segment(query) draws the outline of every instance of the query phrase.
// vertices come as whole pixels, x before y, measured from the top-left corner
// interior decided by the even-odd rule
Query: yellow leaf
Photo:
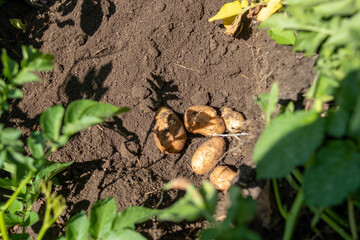
[[[249,4],[248,0],[242,0],[241,3],[241,7],[244,8],[249,6]]]
[[[232,24],[236,18],[236,16],[231,16],[233,17],[230,17],[223,19],[223,24],[226,29],[228,29]]]
[[[23,31],[24,33],[26,30],[26,24],[21,21],[20,19],[14,18],[13,19],[9,19],[10,22],[12,26],[18,29]]]
[[[281,0],[270,0],[265,8],[261,9],[257,17],[257,20],[262,22],[269,18],[269,17],[282,7]]]
[[[217,14],[213,17],[208,20],[210,22],[217,20],[225,19],[230,17],[238,15],[241,11],[242,9],[241,4],[239,1],[235,1],[233,2],[232,2],[224,4]]]

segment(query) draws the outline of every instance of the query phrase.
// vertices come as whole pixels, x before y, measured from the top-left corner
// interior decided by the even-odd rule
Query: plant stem
[[[352,237],[345,231],[332,219],[328,216],[326,214],[322,213],[320,216],[321,219],[325,222],[344,239],[347,240],[352,240]],[[310,208],[311,211],[315,212],[315,210],[314,208]]]
[[[297,222],[300,211],[303,205],[304,199],[304,195],[302,191],[303,190],[300,190],[297,195],[290,211],[287,218],[286,219],[286,223],[283,238],[283,240],[291,240],[294,229]]]
[[[278,209],[281,215],[284,219],[287,219],[288,215],[286,211],[283,208],[283,207],[279,193],[276,179],[274,177],[272,180],[273,189],[275,197],[276,203],[277,203]]]
[[[349,224],[342,218],[336,213],[331,209],[330,208],[326,208],[325,210],[324,208],[324,212],[335,221],[339,224],[343,226],[344,227],[349,228]]]
[[[0,214],[0,227],[1,235],[3,240],[9,240],[9,238],[6,227],[5,228],[5,223],[3,213],[3,211],[1,211]]]
[[[17,188],[15,192],[14,192],[5,204],[1,211],[0,212],[0,231],[2,235],[3,240],[9,240],[9,238],[5,224],[4,218],[4,214],[11,204],[14,201],[21,191],[31,179],[33,174],[32,172],[29,172],[28,176],[23,180]]]
[[[357,240],[358,240],[358,237],[356,225],[354,213],[354,207],[353,202],[351,198],[349,198],[347,202],[348,202],[348,213],[350,229],[352,237],[352,239]]]
[[[46,208],[44,217],[43,224],[41,228],[37,237],[37,240],[41,240],[44,236],[47,230],[51,225],[52,223],[49,225],[50,218],[52,206],[51,199],[47,197],[46,200]]]

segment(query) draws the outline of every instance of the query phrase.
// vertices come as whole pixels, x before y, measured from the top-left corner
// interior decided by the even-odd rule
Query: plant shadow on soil
[[[111,196],[117,201],[119,210],[136,205],[152,207],[160,200],[160,191],[164,184],[177,177],[186,177],[198,187],[208,176],[198,176],[191,171],[190,160],[197,147],[207,139],[190,133],[183,152],[176,155],[164,155],[157,149],[152,135],[156,110],[162,106],[168,106],[183,120],[185,110],[192,105],[208,105],[217,109],[227,106],[243,113],[251,125],[249,138],[241,138],[241,144],[228,138],[227,143],[228,148],[239,148],[234,154],[228,154],[221,163],[241,171],[240,181],[253,187],[254,179],[251,161],[253,146],[263,127],[261,111],[251,97],[268,91],[273,80],[279,81],[281,99],[296,102],[296,107],[300,107],[303,93],[314,77],[312,69],[314,59],[308,59],[299,54],[293,54],[289,47],[279,46],[272,42],[264,31],[256,30],[251,20],[247,21],[237,39],[222,34],[224,29],[207,21],[226,1],[185,0],[180,3],[175,0],[161,1],[64,0],[58,1],[50,0],[49,5],[42,9],[33,9],[22,0],[8,0],[0,10],[0,48],[6,48],[11,57],[19,61],[21,57],[21,45],[32,45],[55,56],[53,73],[40,73],[41,82],[23,85],[24,99],[12,101],[10,112],[3,115],[1,121],[7,126],[20,128],[24,132],[23,139],[39,126],[40,114],[46,109],[56,104],[68,105],[73,100],[85,98],[111,103],[117,106],[129,106],[132,110],[128,113],[110,119],[103,124],[85,130],[73,136],[67,146],[54,153],[50,160],[64,163],[74,161],[73,165],[57,176],[61,184],[54,188],[67,199],[68,208],[55,225],[46,235],[46,239],[54,239],[64,231],[65,223],[73,215],[83,210],[88,213],[91,204],[100,199]],[[179,224],[151,221],[138,225],[136,229],[150,239],[194,239],[205,224],[202,220],[193,223],[183,222]],[[280,224],[270,230],[259,229],[265,239],[278,239],[284,226]],[[25,33],[15,29],[8,23],[8,18],[26,19],[28,29]],[[168,191],[161,207],[169,206],[185,194],[179,191]],[[37,210],[44,206],[41,198],[36,204]],[[220,193],[219,200],[223,200],[226,194]],[[298,235],[300,240],[304,235]]]

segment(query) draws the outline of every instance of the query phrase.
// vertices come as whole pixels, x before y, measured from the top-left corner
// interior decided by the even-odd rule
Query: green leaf
[[[9,227],[11,227],[16,225],[20,225],[23,221],[22,217],[18,215],[11,213],[6,213],[2,216],[4,216],[5,224]]]
[[[66,227],[66,239],[69,240],[87,240],[89,235],[90,223],[89,219],[88,218],[84,212],[80,212],[82,213],[77,214],[72,217],[71,218]]]
[[[357,71],[353,71],[348,74],[341,82],[339,87],[336,93],[336,104],[346,110],[351,111],[353,110],[356,104],[358,96],[360,93],[360,72],[359,70]]]
[[[355,7],[355,1],[351,0],[344,0],[340,1],[330,1],[323,3],[319,4],[313,8],[315,14],[318,14],[325,17],[328,17],[336,15],[350,15],[356,12],[357,9]]]
[[[23,145],[21,141],[20,143],[18,140],[22,134],[22,131],[18,129],[12,128],[6,128],[1,131],[0,132],[0,142],[6,145],[13,146],[19,146],[20,148],[21,149]],[[19,150],[18,147],[17,150]]]
[[[287,45],[294,45],[295,43],[296,38],[293,31],[281,29],[282,28],[270,28],[272,29],[268,30],[268,33],[273,40],[275,40],[278,44]]]
[[[128,229],[121,229],[123,230],[112,231],[107,233],[103,238],[103,240],[145,240],[148,238],[146,238],[139,233],[135,231]]]
[[[47,182],[51,180],[55,175],[61,172],[71,165],[74,162],[69,162],[67,163],[54,163],[39,171],[34,177],[34,179],[31,190],[31,194],[28,205],[27,207],[30,208],[37,198],[40,193],[41,186],[41,182],[43,181]]]
[[[359,140],[360,138],[360,95],[358,95],[357,98],[356,104],[354,108],[354,110],[350,118],[349,124],[349,128],[348,135],[355,138]]]
[[[64,108],[60,105],[56,105],[56,106],[51,107],[42,113],[40,119],[40,123],[44,133],[47,138],[56,143],[59,139],[64,113],[65,112]]]
[[[10,100],[11,99],[23,98],[23,94],[21,90],[19,89],[13,89],[9,91],[7,96]]]
[[[15,186],[13,186],[11,179],[7,178],[0,178],[0,187],[4,189],[10,190],[14,190]],[[1,152],[1,154],[3,153],[5,152]]]
[[[16,85],[18,86],[23,84],[26,83],[31,82],[35,82],[40,80],[35,74],[29,71],[25,70],[21,70],[15,77],[12,82]]]
[[[18,73],[19,69],[19,65],[13,60],[9,58],[5,49],[3,49],[1,58],[3,66],[3,75],[8,79],[11,81],[15,76]]]
[[[10,214],[15,214],[16,212],[21,211],[23,210],[23,206],[24,207],[22,202],[16,199],[14,199],[13,202],[12,202],[7,210],[7,212],[12,213]]]
[[[263,22],[258,26],[261,28],[275,28],[288,29],[297,30],[301,25],[294,19],[284,15],[285,14],[279,13],[275,14],[273,14],[270,18]]]
[[[350,141],[333,140],[329,142],[322,148],[321,148],[316,156],[314,165],[310,166],[305,172],[304,177],[304,187],[305,203],[310,206],[314,206],[327,207],[339,204],[350,194],[360,187],[360,153],[358,152],[354,143]]]
[[[208,182],[204,181],[201,187],[198,191],[192,184],[187,187],[185,196],[169,207],[160,211],[157,215],[158,219],[164,221],[168,221],[179,222],[184,220],[193,221],[198,219],[198,218],[206,216],[206,217],[214,215],[216,204],[216,198],[217,192],[213,186]]]
[[[13,18],[14,19],[9,19],[11,25],[17,29],[22,30],[25,34],[26,30],[26,23],[23,23],[21,19]]]
[[[117,213],[117,208],[115,200],[112,198],[105,198],[107,199],[97,201],[97,202],[92,205],[90,212],[90,223],[92,227],[90,229],[90,233],[91,237],[96,238],[103,238],[112,228],[113,222],[116,217]]]
[[[303,164],[308,161],[318,146],[320,146],[324,137],[324,123],[317,113],[313,112],[297,111],[293,114],[286,114],[275,117],[270,125],[265,129],[255,146],[253,158],[257,166],[256,170],[258,178],[274,178],[283,177],[292,171],[294,167]]]
[[[349,117],[349,112],[345,110],[342,108],[338,108],[336,109],[329,109],[328,114],[329,115],[325,118],[326,124],[326,133],[333,137],[340,138],[344,136],[346,134],[348,121],[350,116]]]
[[[28,227],[33,225],[38,222],[40,218],[39,217],[38,213],[34,211],[27,211],[26,213],[25,211],[24,222],[22,225],[25,227]]]
[[[66,109],[65,116],[65,124],[63,128],[63,133],[68,136],[70,136],[80,131],[96,124],[102,123],[106,118],[113,116],[117,114],[129,111],[129,108],[118,108],[110,104],[105,103],[101,103],[94,101],[86,99],[77,100],[70,103]]]
[[[13,234],[9,237],[11,237],[11,240],[31,240],[30,235],[25,233],[26,234]]]
[[[27,141],[27,144],[33,157],[37,159],[43,158],[46,145],[45,139],[44,138],[41,132],[37,131],[36,131],[31,134]]]
[[[36,49],[32,46],[22,46],[22,49],[23,59],[21,62],[21,67],[27,71],[51,71],[53,67],[52,61],[54,57],[50,54],[45,54],[40,51],[40,50]]]
[[[306,55],[307,56],[311,56],[317,52],[320,46],[325,40],[328,36],[328,34],[320,33],[316,32],[298,31],[297,34],[296,39],[293,50],[296,51],[305,51]]]
[[[133,207],[129,207],[123,210],[117,215],[115,220],[114,222],[113,229],[116,230],[127,228],[131,228],[134,229],[134,224],[139,223],[149,220],[159,212],[160,211],[156,209],[152,209],[144,207],[139,206],[135,206]]]
[[[255,102],[262,108],[263,112],[265,112],[265,120],[267,125],[269,125],[271,120],[271,117],[275,111],[277,106],[278,100],[279,87],[277,82],[276,82],[272,84],[270,93],[262,94],[259,95],[259,98],[254,98]]]
[[[319,74],[319,75],[313,85],[312,85],[307,93],[307,97],[314,100],[321,101],[322,103],[330,101],[334,99],[334,94],[336,89],[339,85],[338,81],[336,79],[328,77],[323,74]]]

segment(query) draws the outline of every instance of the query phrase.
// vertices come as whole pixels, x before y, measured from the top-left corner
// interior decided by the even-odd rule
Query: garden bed
[[[1,27],[0,32],[0,47],[5,48],[11,57],[20,60],[20,45],[33,45],[42,51],[55,55],[53,72],[39,74],[43,81],[24,85],[22,89],[25,97],[21,100],[12,102],[10,111],[2,116],[2,122],[8,126],[19,128],[27,135],[39,126],[39,115],[49,107],[58,104],[67,105],[72,101],[86,98],[121,106],[131,107],[131,111],[113,118],[101,125],[92,127],[74,136],[67,146],[52,155],[51,160],[62,163],[74,161],[72,165],[58,177],[61,184],[55,188],[65,197],[68,207],[45,239],[55,239],[71,216],[83,210],[87,212],[95,201],[113,196],[120,210],[135,205],[154,207],[159,200],[161,188],[169,181],[178,177],[186,177],[197,186],[209,176],[198,176],[191,171],[190,160],[195,150],[206,138],[191,134],[183,151],[175,155],[164,155],[156,147],[152,134],[156,109],[162,106],[169,106],[182,118],[187,108],[193,105],[208,105],[217,109],[226,106],[243,113],[247,120],[249,136],[243,136],[239,142],[231,138],[227,139],[228,149],[237,149],[227,155],[222,163],[244,171],[253,167],[252,154],[255,142],[264,127],[261,109],[255,104],[253,97],[268,91],[272,82],[278,81],[280,89],[279,99],[284,102],[294,101],[297,108],[303,107],[303,95],[314,79],[313,65],[316,59],[304,57],[301,53],[292,53],[291,47],[277,45],[264,30],[257,30],[255,22],[249,22],[235,39],[224,34],[224,28],[218,23],[209,23],[208,19],[215,14],[226,1],[185,0],[181,1],[116,1],[108,0],[50,1],[49,5],[39,10],[33,9],[21,0],[11,0],[0,8]],[[194,239],[205,222],[173,224],[152,221],[139,226],[138,230],[150,239]],[[14,17],[26,20],[28,29],[25,33],[10,26],[6,20]],[[171,191],[166,194],[161,207],[167,207],[182,196],[181,192]],[[256,186],[254,175],[240,173],[241,179],[249,186]],[[267,233],[264,239],[276,239]],[[219,199],[224,199],[224,194],[219,192]]]

